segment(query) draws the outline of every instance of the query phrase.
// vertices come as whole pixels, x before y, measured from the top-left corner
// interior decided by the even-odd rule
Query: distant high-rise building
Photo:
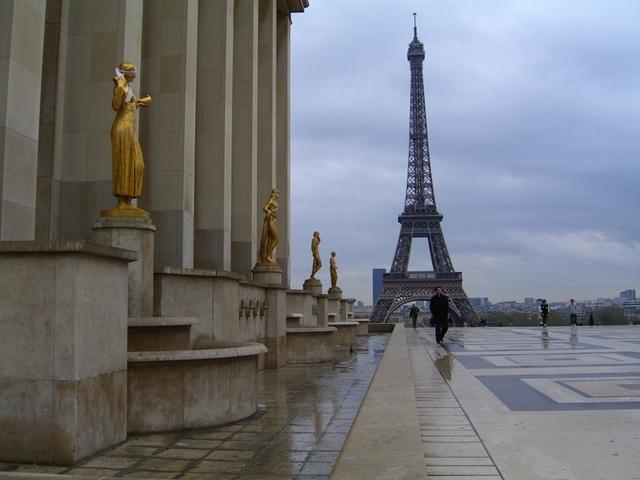
[[[376,305],[375,304],[382,290],[383,282],[383,276],[386,272],[386,269],[382,268],[374,268],[372,271],[373,284],[372,301],[372,305]]]
[[[487,297],[470,297],[469,300],[472,306],[477,310],[481,310],[486,309],[491,305]]]
[[[621,303],[626,302],[631,302],[636,300],[636,294],[635,289],[628,289],[620,292],[619,296]]]
[[[532,297],[525,297],[524,300],[524,310],[525,312],[534,311],[536,310],[535,299]]]

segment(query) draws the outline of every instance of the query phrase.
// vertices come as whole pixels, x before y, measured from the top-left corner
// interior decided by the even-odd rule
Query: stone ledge
[[[133,251],[101,244],[79,240],[77,241],[0,241],[0,254],[52,254],[81,253],[91,255],[124,260],[129,261],[133,261],[137,260],[137,253]]]
[[[154,269],[154,274],[178,275],[200,277],[211,277],[226,278],[240,281],[245,279],[244,275],[232,272],[221,270],[197,269],[184,268],[169,266],[165,266]]]
[[[197,318],[193,317],[129,317],[128,322],[128,327],[150,327],[173,326],[190,326],[199,323]]]
[[[333,327],[299,327],[297,328],[287,328],[286,330],[287,334],[308,333],[321,333],[334,332],[338,330]]]
[[[267,347],[259,343],[247,342],[215,342],[219,347],[214,349],[198,350],[165,351],[131,352],[128,353],[128,363],[173,362],[195,361],[242,357],[256,355],[268,352]]]
[[[358,322],[354,321],[339,321],[335,322],[329,322],[328,325],[333,327],[346,326],[358,326]]]
[[[424,457],[419,427],[418,412],[409,357],[409,352],[403,326],[399,324],[394,330],[362,405],[340,454],[330,479],[337,480],[399,479],[408,480],[423,480],[425,476]]]
[[[374,323],[370,322],[368,325],[368,329],[370,333],[390,333],[394,331],[394,327],[398,324],[388,323]]]
[[[149,230],[155,232],[156,228],[150,219],[145,219],[137,217],[99,217],[97,222],[92,227],[93,230],[100,229],[134,229]]]

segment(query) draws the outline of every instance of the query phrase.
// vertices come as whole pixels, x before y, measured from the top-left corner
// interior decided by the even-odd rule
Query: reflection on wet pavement
[[[444,354],[434,354],[433,360],[438,370],[445,380],[451,380],[452,376],[453,364],[453,357],[447,352]]]
[[[410,352],[426,461],[429,478],[448,480],[462,474],[466,478],[532,480],[555,478],[590,480],[619,478],[638,479],[638,456],[640,446],[640,326],[567,327],[547,327],[451,328],[445,338],[445,348],[436,344],[432,328],[406,332]]]
[[[389,335],[376,335],[359,339],[358,349],[352,357],[335,365],[324,364],[289,366],[276,370],[260,371],[258,378],[258,401],[261,407],[258,413],[249,419],[220,427],[154,435],[130,436],[126,442],[72,467],[49,467],[0,463],[0,471],[17,471],[74,474],[99,477],[125,477],[165,479],[228,479],[249,480],[290,479],[313,480],[328,479],[389,339]]]

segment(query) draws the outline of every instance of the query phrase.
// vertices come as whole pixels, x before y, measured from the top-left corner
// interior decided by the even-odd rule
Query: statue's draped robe
[[[144,171],[144,164],[142,152],[136,136],[135,114],[137,106],[136,98],[132,96],[130,102],[126,101],[128,87],[125,82],[119,82],[114,79],[115,86],[113,92],[112,107],[117,113],[111,129],[112,155],[113,195],[117,197],[136,198],[142,196],[142,190]]]

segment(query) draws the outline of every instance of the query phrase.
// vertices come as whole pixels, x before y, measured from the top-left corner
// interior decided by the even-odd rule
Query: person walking
[[[589,324],[590,326],[594,326],[595,324],[593,313],[591,313],[593,312],[589,313]]]
[[[418,315],[419,315],[420,311],[416,304],[414,303],[411,308],[409,314],[410,317],[412,321],[413,328],[415,329],[416,327]]]
[[[541,324],[544,327],[548,326],[547,325],[547,321],[549,312],[549,307],[547,302],[544,298],[540,306],[540,313],[542,321]]]
[[[449,298],[443,292],[442,287],[437,287],[435,295],[430,299],[430,309],[435,325],[436,342],[441,345],[448,328],[449,306]]]
[[[578,313],[577,305],[574,299],[570,299],[569,308],[569,312],[570,322],[571,326],[577,326],[577,311]]]

